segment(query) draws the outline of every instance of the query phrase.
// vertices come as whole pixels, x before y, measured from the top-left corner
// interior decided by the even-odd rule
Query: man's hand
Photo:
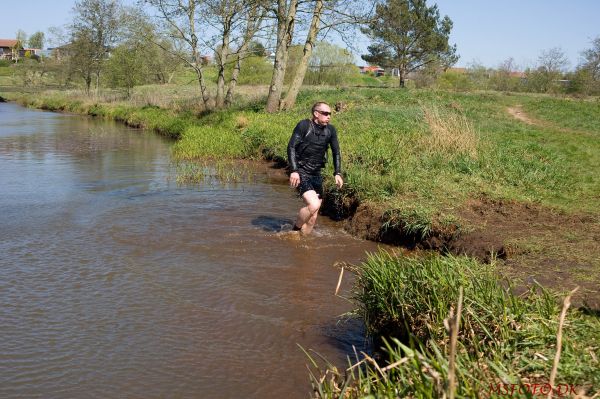
[[[335,181],[338,188],[342,188],[344,182],[343,181],[343,177],[342,179],[341,175],[335,175]]]
[[[298,172],[292,172],[290,175],[290,185],[295,188],[298,187],[298,186],[300,182],[300,177]]]

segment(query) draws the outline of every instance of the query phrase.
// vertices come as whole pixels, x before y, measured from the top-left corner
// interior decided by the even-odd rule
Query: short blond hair
[[[316,102],[312,107],[311,114],[314,114],[315,111],[317,111],[317,107],[322,106],[320,105],[325,105],[331,108],[329,104],[325,102]]]

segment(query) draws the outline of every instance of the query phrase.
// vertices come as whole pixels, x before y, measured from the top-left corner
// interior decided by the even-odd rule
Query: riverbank
[[[458,398],[555,397],[596,398],[600,392],[600,334],[600,317],[589,310],[570,309],[571,293],[564,297],[535,286],[518,296],[514,294],[509,280],[498,283],[499,264],[484,265],[468,257],[412,256],[396,256],[382,252],[371,255],[368,261],[353,270],[358,277],[353,297],[358,306],[358,311],[375,337],[384,337],[375,346],[382,349],[376,354],[354,353],[345,371],[329,366],[316,356],[310,356],[315,372],[311,375],[316,398],[431,398],[454,397]]]
[[[177,88],[143,88],[142,93],[154,93],[132,104],[107,94],[101,101],[58,92],[32,96],[10,94],[10,99],[35,108],[71,112],[118,120],[132,126],[142,127],[176,139],[173,155],[182,162],[206,159],[263,159],[284,167],[288,136],[297,121],[306,117],[311,104],[319,98],[338,106],[333,121],[339,131],[347,185],[342,191],[334,190],[331,179],[325,179],[329,198],[322,211],[333,218],[345,220],[346,229],[357,236],[387,243],[434,250],[444,253],[467,254],[486,262],[493,258],[501,258],[505,269],[524,281],[536,280],[560,290],[579,285],[583,287],[578,299],[596,306],[600,303],[598,284],[600,280],[600,212],[600,173],[599,168],[600,102],[525,95],[507,95],[500,93],[454,93],[426,90],[403,91],[379,89],[311,89],[302,93],[297,107],[286,113],[268,114],[263,112],[258,89],[232,110],[205,113],[195,107],[191,99],[177,100]],[[515,118],[514,107],[530,119]]]

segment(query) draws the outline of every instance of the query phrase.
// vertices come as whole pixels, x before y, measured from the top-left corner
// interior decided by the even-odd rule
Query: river
[[[171,156],[171,142],[156,135],[115,123],[78,116],[31,110],[12,104],[0,104],[0,398],[308,398],[311,393],[306,357],[299,347],[313,350],[342,367],[353,345],[364,351],[363,331],[360,322],[340,322],[339,316],[353,309],[349,301],[334,295],[339,271],[333,264],[340,261],[355,263],[364,260],[365,251],[377,251],[377,245],[348,236],[336,223],[321,216],[314,236],[295,241],[286,231],[301,203],[280,174],[262,166],[251,167],[251,179],[236,183],[223,182],[214,177],[200,183],[178,184]],[[341,294],[349,297],[350,281],[345,278]]]

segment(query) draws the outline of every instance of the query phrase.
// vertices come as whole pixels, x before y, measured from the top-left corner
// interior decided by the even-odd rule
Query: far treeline
[[[567,70],[568,60],[560,47],[541,51],[536,66],[519,73],[512,57],[494,69],[475,64],[467,68],[451,68],[458,60],[457,47],[448,43],[453,24],[448,16],[441,16],[436,4],[428,5],[425,0],[142,0],[135,6],[126,6],[119,0],[78,0],[73,7],[73,19],[66,29],[52,28],[48,33],[55,45],[51,53],[41,57],[29,50],[21,57],[17,48],[12,75],[24,86],[50,84],[61,87],[83,87],[90,96],[104,87],[123,89],[129,97],[133,87],[146,84],[193,83],[197,85],[200,100],[205,110],[232,106],[238,83],[269,85],[265,111],[272,112],[293,108],[302,84],[343,86],[362,85],[432,87],[463,91],[475,89],[551,93],[600,94],[600,36],[592,41],[590,48],[582,50],[582,63],[573,70]],[[363,60],[386,69],[386,76],[361,75],[349,50],[326,42],[334,40],[351,44],[360,30],[372,41]],[[24,31],[17,32],[18,47],[42,48],[46,35],[36,31],[28,40]],[[5,69],[10,61],[0,61]]]

